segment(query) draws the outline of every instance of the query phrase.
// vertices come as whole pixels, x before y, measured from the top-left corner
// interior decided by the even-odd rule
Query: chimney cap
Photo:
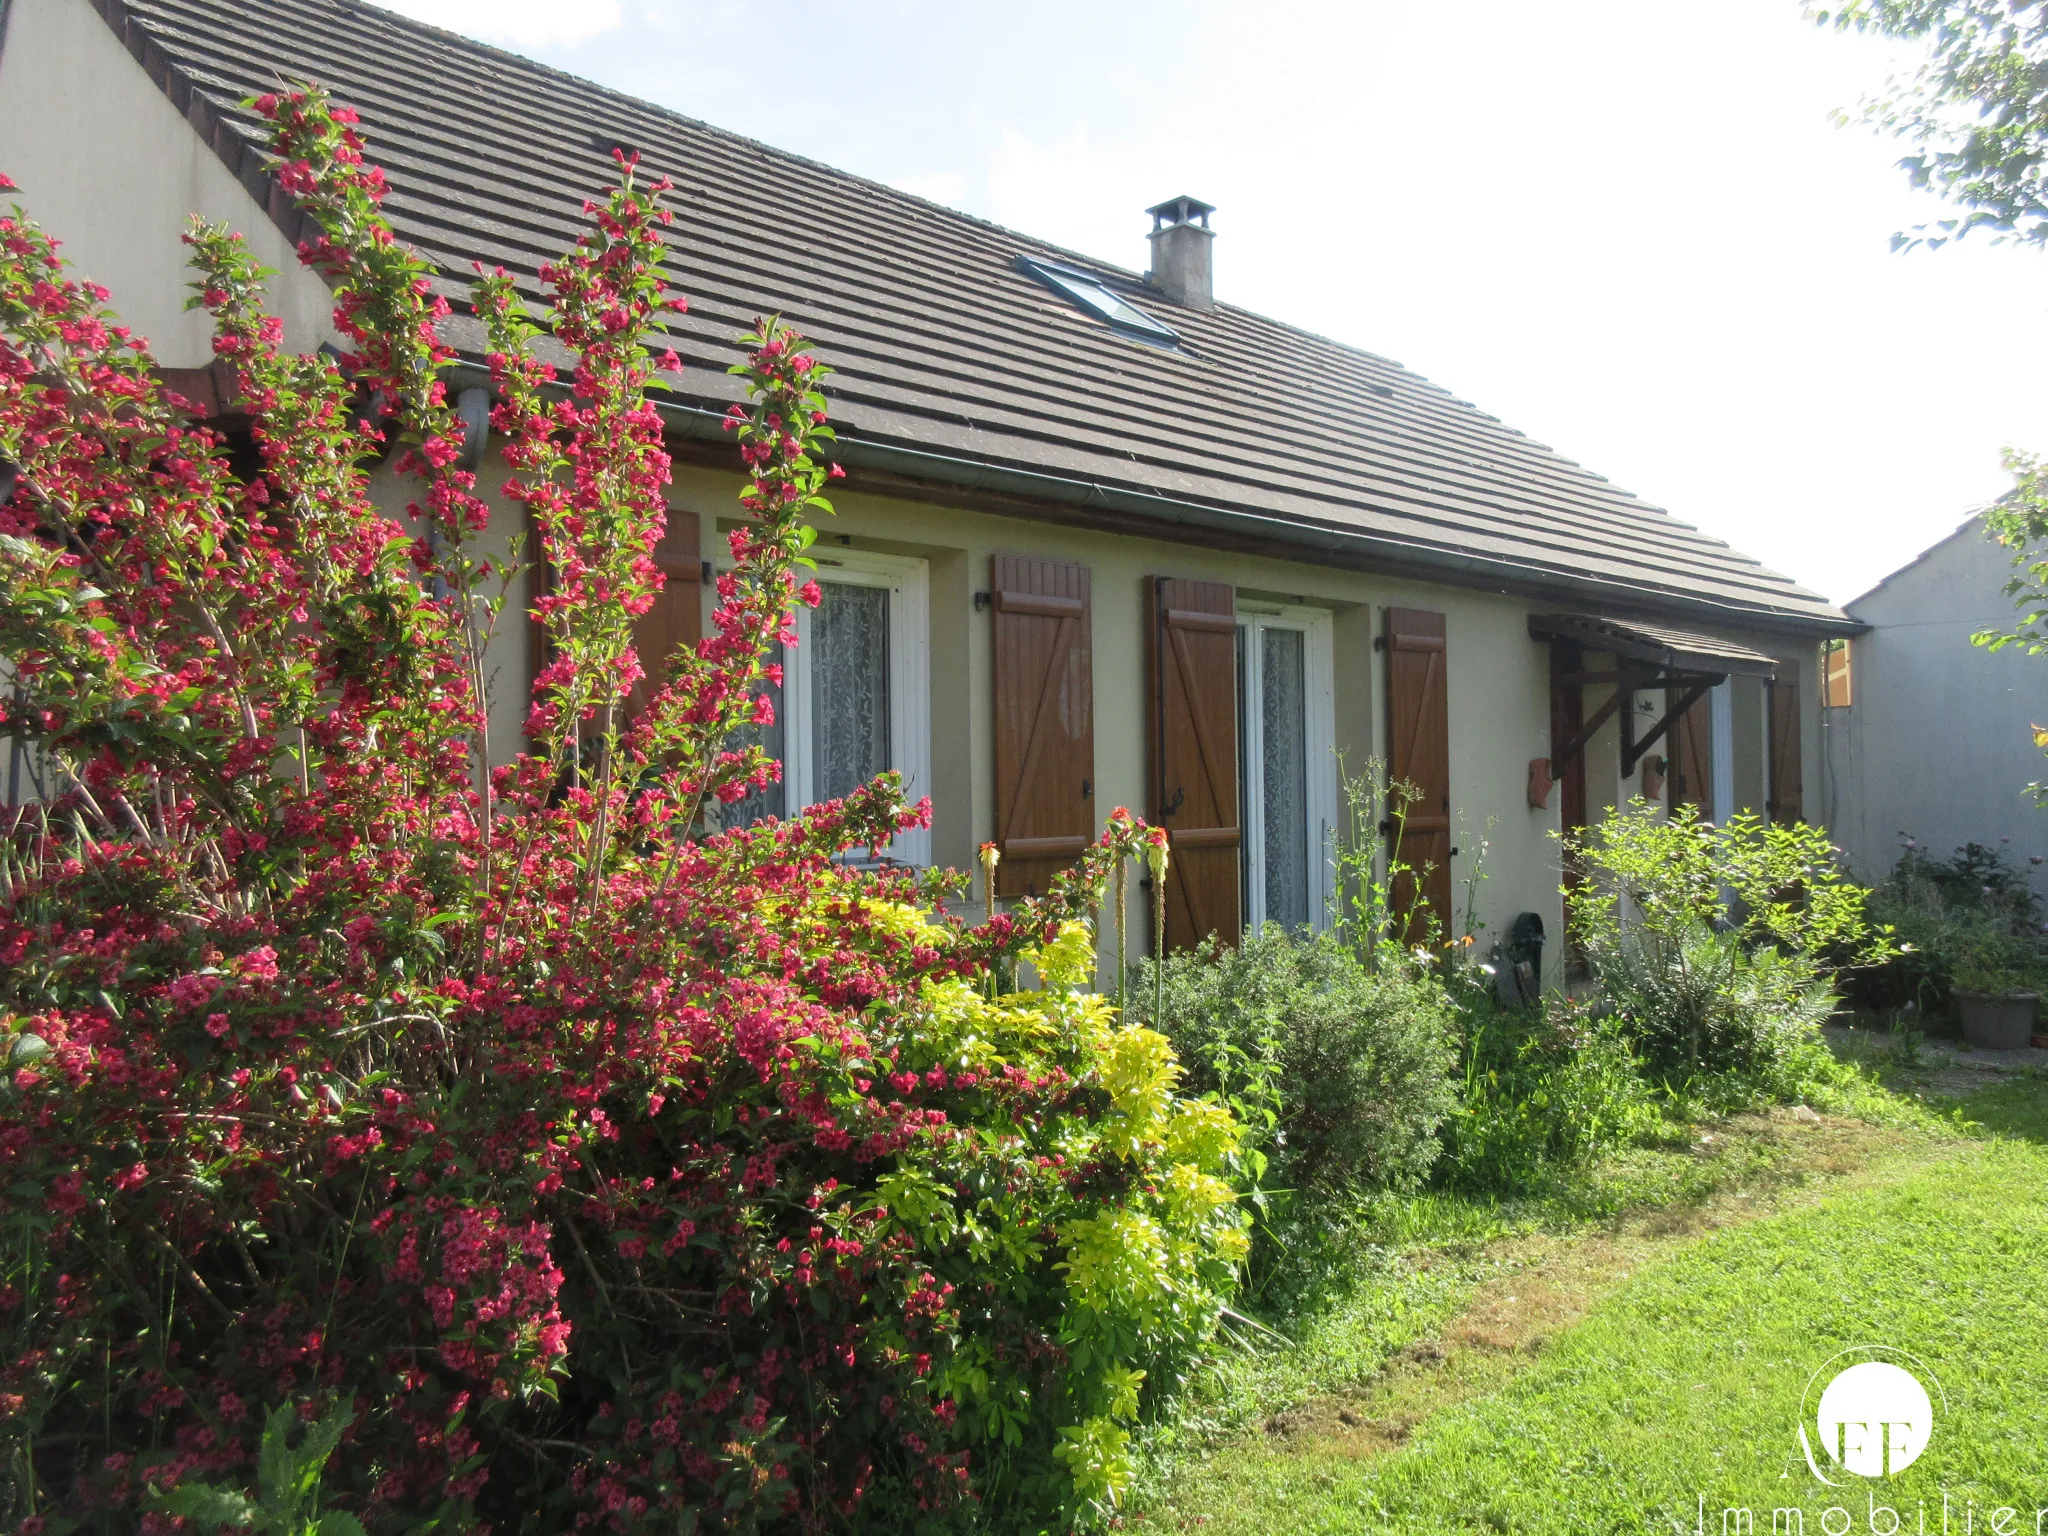
[[[1202,228],[1208,228],[1208,216],[1216,210],[1214,206],[1191,196],[1183,195],[1166,201],[1145,210],[1154,218],[1154,234],[1168,226],[1199,223]]]

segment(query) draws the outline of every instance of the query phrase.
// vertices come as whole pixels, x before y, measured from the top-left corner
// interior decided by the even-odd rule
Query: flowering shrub
[[[551,645],[527,721],[533,749],[494,769],[483,656],[512,574],[478,552],[487,520],[440,377],[444,302],[377,213],[383,188],[343,110],[310,90],[264,99],[280,181],[326,230],[301,255],[332,284],[346,356],[288,355],[239,239],[194,226],[195,285],[251,426],[252,456],[187,418],[133,338],[17,208],[0,225],[0,727],[32,748],[39,790],[0,848],[0,1448],[15,1529],[173,1529],[186,1509],[238,1508],[274,1408],[342,1431],[318,1498],[373,1530],[735,1530],[971,1523],[1037,1529],[1113,1500],[1128,1474],[1125,1427],[1207,1335],[1245,1245],[1230,1185],[1238,1126],[1216,1102],[1185,1096],[1169,1046],[1078,988],[1093,966],[1084,910],[1154,837],[1123,812],[1050,896],[973,926],[934,913],[955,878],[842,860],[926,819],[890,775],[799,818],[708,834],[707,802],[736,802],[779,770],[743,737],[791,624],[828,468],[821,368],[784,325],[759,325],[730,422],[751,477],[709,638],[678,656],[632,720],[633,622],[653,601],[667,462],[647,393],[666,367],[642,339],[673,301],[659,273],[662,184],[641,185],[629,159],[574,250],[543,273],[574,369],[558,381],[506,276],[479,274],[511,500],[530,508],[552,584],[534,608]],[[372,505],[366,476],[387,438],[416,494],[402,525]],[[1043,990],[1001,993],[990,978],[1032,960]]]

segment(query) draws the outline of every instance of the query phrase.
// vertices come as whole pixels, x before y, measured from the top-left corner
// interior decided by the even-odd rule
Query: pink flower
[[[240,957],[238,969],[243,976],[257,980],[276,980],[280,974],[275,949],[267,944],[248,951]]]
[[[429,1306],[437,1326],[444,1331],[452,1327],[454,1314],[455,1292],[447,1286],[433,1285],[424,1288],[422,1294]]]
[[[195,1009],[211,1001],[218,989],[218,977],[193,973],[180,976],[174,979],[167,990],[169,1000],[176,1007],[183,1009]]]

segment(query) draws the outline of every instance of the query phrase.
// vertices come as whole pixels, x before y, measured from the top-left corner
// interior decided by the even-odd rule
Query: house
[[[1810,679],[1818,645],[1854,627],[1824,599],[1503,424],[1398,363],[1231,306],[1211,292],[1212,208],[1186,196],[1154,206],[1147,274],[1084,257],[350,0],[10,0],[0,47],[0,157],[28,205],[193,391],[211,357],[202,318],[185,312],[179,231],[192,210],[242,229],[278,276],[271,297],[295,346],[326,337],[326,293],[291,257],[301,218],[264,172],[245,98],[290,79],[316,79],[353,107],[394,188],[386,211],[461,300],[475,259],[533,278],[577,233],[580,204],[611,181],[615,146],[675,181],[671,266],[692,307],[672,335],[688,370],[664,410],[677,467],[658,630],[693,635],[737,510],[738,462],[717,424],[736,393],[734,340],[759,313],[789,315],[836,371],[829,390],[846,478],[817,549],[826,602],[802,618],[775,739],[786,781],[757,811],[829,796],[888,766],[934,802],[931,830],[898,840],[897,856],[969,867],[982,840],[1001,845],[1000,892],[1038,887],[1124,803],[1174,830],[1169,932],[1176,943],[1251,923],[1328,921],[1343,762],[1380,756],[1418,789],[1403,854],[1429,870],[1422,893],[1448,925],[1467,903],[1496,935],[1523,910],[1560,927],[1558,833],[1633,795],[1796,817],[1820,747]],[[492,725],[502,752],[516,745],[532,660],[513,624],[494,642]],[[466,359],[451,388],[482,386],[475,324],[451,328]],[[494,538],[520,528],[503,506]],[[481,481],[503,479],[488,448]]]
[[[2003,587],[2013,574],[2010,553],[1989,537],[1978,514],[1846,607],[1867,630],[1834,646],[1823,680],[1818,811],[1860,878],[1877,881],[1893,866],[1909,836],[1941,859],[1971,842],[2006,848],[2016,868],[2048,896],[2044,867],[2028,863],[2034,853],[2048,854],[2048,813],[2038,809],[2030,785],[2048,779],[2048,759],[2034,741],[2037,722],[2048,723],[2048,662],[2014,646],[1995,653],[1971,643],[1974,633],[2009,630],[2018,617]]]

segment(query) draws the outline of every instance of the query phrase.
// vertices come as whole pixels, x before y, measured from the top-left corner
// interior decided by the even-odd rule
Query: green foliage
[[[1995,652],[2014,645],[2031,655],[2048,654],[2048,465],[2035,455],[2009,448],[2003,456],[2005,470],[2013,477],[2013,486],[1983,513],[1985,534],[2010,552],[2013,573],[2003,589],[2014,605],[2019,620],[2009,630],[1988,630],[1972,635],[1973,643]],[[2035,745],[2048,752],[2048,729],[2036,721],[2031,728]],[[2048,801],[2048,786],[2038,782],[2029,786],[2037,801]]]
[[[1440,980],[1428,970],[1391,966],[1372,972],[1339,936],[1297,935],[1271,925],[1226,951],[1212,940],[1194,952],[1170,956],[1157,970],[1147,961],[1146,985],[1133,989],[1151,1022],[1171,1037],[1196,1087],[1249,1097],[1277,1093],[1270,1136],[1271,1176],[1276,1184],[1319,1198],[1415,1186],[1425,1177],[1438,1152],[1437,1128],[1455,1106],[1450,1073],[1458,1025],[1455,1007]],[[1164,1002],[1156,1016],[1150,1012],[1155,989]]]
[[[1451,939],[1438,915],[1414,899],[1414,892],[1436,867],[1427,860],[1417,864],[1405,849],[1407,818],[1419,791],[1409,782],[1391,779],[1383,760],[1372,756],[1361,773],[1352,774],[1340,758],[1339,775],[1344,807],[1334,850],[1337,899],[1336,930],[1369,970],[1413,964],[1418,953],[1435,953]]]
[[[354,1515],[339,1511],[320,1512],[320,1487],[323,1471],[354,1417],[347,1404],[336,1405],[325,1417],[307,1422],[290,1404],[275,1407],[267,1416],[260,1441],[257,1496],[253,1499],[239,1491],[195,1481],[184,1481],[152,1497],[155,1508],[163,1514],[194,1521],[200,1529],[209,1530],[225,1525],[261,1536],[364,1536],[364,1528]],[[304,1434],[297,1445],[292,1444],[292,1433],[303,1426]]]
[[[1044,989],[988,997],[967,978],[927,982],[913,1038],[904,1039],[898,1068],[920,1078],[946,1074],[956,1087],[1070,1080],[1076,1092],[1053,1113],[979,1118],[924,1159],[883,1177],[865,1208],[919,1244],[931,1294],[953,1298],[959,1336],[950,1359],[935,1372],[930,1392],[958,1439],[979,1447],[981,1518],[986,1525],[1032,1524],[1078,1501],[1106,1516],[1131,1478],[1130,1435],[1144,1401],[1163,1402],[1191,1367],[1213,1332],[1248,1245],[1236,1189],[1247,1173],[1239,1125],[1218,1098],[1188,1093],[1170,1041],[1149,1027],[1119,1021],[1109,999],[1083,990],[1095,973],[1094,950],[1085,924],[1069,921],[1027,957],[1043,979]],[[1058,1345],[1038,1356],[1009,1342],[1027,1334]],[[897,914],[908,937],[917,938],[924,920],[907,906]],[[918,1522],[909,1510],[897,1510],[904,1529]],[[890,1512],[878,1509],[868,1518],[887,1527]]]
[[[1460,1064],[1458,1111],[1445,1124],[1445,1155],[1437,1170],[1439,1183],[1458,1190],[1517,1196],[1548,1189],[1588,1158],[1641,1139],[1659,1124],[1660,1112],[1642,1076],[1620,1018],[1553,996],[1542,1009],[1498,1010],[1476,992],[1467,1002],[1467,1024]]]
[[[2041,904],[2022,874],[2010,864],[2003,848],[1971,843],[1957,849],[1954,857],[1940,861],[1909,837],[1890,876],[1870,893],[1871,919],[1888,926],[1897,942],[1894,952],[1880,963],[1848,974],[1844,991],[1853,1003],[1866,1009],[1940,1019],[1951,1015],[1955,991],[1991,993],[2048,989],[2048,960],[2041,943]]]
[[[1834,1004],[1832,976],[1841,966],[1872,962],[1886,954],[1885,942],[1869,928],[1863,891],[1845,878],[1823,833],[1803,825],[1770,825],[1744,811],[1717,828],[1686,807],[1666,819],[1638,800],[1569,843],[1588,879],[1571,904],[1572,929],[1609,1009],[1620,1019],[1647,1071],[1676,1090],[1713,1078],[1739,1079],[1767,1092],[1777,1091]]]
[[[2036,245],[2048,242],[2048,106],[2041,82],[2048,74],[2048,7],[2039,0],[1846,0],[1837,6],[1810,6],[1808,14],[1823,24],[1918,44],[1926,49],[1910,77],[1890,80],[1884,92],[1863,102],[1863,119],[1913,146],[1900,163],[1914,187],[1932,190],[1967,210],[1963,218],[1943,221],[1914,236],[1897,236],[1894,243],[1939,245],[1975,229]]]

